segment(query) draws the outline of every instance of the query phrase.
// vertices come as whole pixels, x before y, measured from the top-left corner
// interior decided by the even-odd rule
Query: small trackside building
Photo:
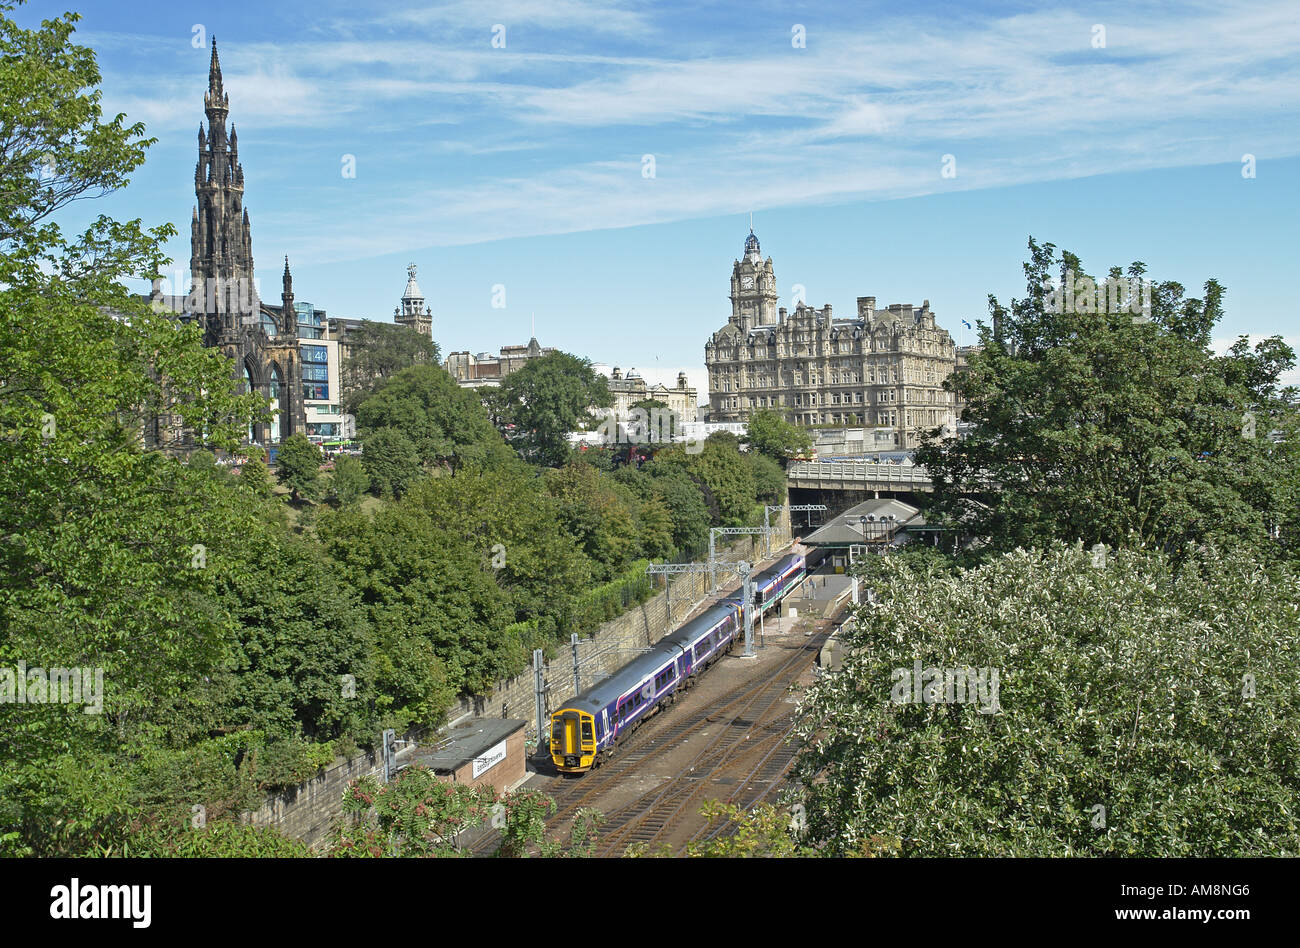
[[[407,766],[427,767],[441,779],[474,786],[492,787],[499,794],[513,790],[528,777],[524,739],[526,721],[518,719],[473,718],[445,732],[430,746],[420,746],[406,761]]]

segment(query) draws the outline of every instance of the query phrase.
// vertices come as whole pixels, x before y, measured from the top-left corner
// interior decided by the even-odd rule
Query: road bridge
[[[822,462],[814,461],[791,463],[787,470],[787,486],[791,489],[872,493],[878,491],[928,493],[933,491],[933,485],[924,467],[912,464],[896,464],[871,460]]]

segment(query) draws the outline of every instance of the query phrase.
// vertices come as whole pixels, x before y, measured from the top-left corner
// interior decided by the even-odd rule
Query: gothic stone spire
[[[256,313],[258,304],[253,282],[253,264],[249,223],[243,204],[243,172],[238,160],[237,139],[233,133],[227,138],[226,123],[229,112],[229,99],[225,90],[214,36],[212,44],[208,89],[203,97],[208,124],[206,136],[200,124],[195,182],[197,205],[192,226],[192,246],[191,269],[195,287],[203,293],[206,324],[211,331],[233,328],[235,313]]]

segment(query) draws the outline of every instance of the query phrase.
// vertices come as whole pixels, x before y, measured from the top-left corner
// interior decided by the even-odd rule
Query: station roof
[[[481,756],[510,734],[525,727],[526,721],[519,719],[475,718],[446,732],[431,746],[421,746],[403,762],[404,766],[422,766],[438,772],[452,772]]]
[[[802,539],[802,543],[815,547],[846,547],[868,543],[882,543],[885,539],[885,529],[877,527],[873,535],[870,525],[865,536],[860,522],[862,517],[874,517],[877,523],[890,516],[894,517],[895,533],[925,526],[925,519],[918,508],[892,498],[876,498],[857,505],[838,515],[817,530]]]

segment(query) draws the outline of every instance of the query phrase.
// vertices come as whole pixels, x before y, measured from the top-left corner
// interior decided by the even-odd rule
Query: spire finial
[[[289,259],[286,254],[284,258],[285,264],[285,273],[289,273],[290,270],[289,265]]]
[[[754,233],[753,226],[753,212],[751,211],[749,215],[750,221],[749,231],[751,235]]]
[[[210,70],[209,81],[210,89],[218,93],[222,92],[222,78],[215,37],[213,34],[210,64]]]
[[[415,278],[417,273],[417,265],[413,262],[408,264],[407,269],[408,273],[408,277]]]

